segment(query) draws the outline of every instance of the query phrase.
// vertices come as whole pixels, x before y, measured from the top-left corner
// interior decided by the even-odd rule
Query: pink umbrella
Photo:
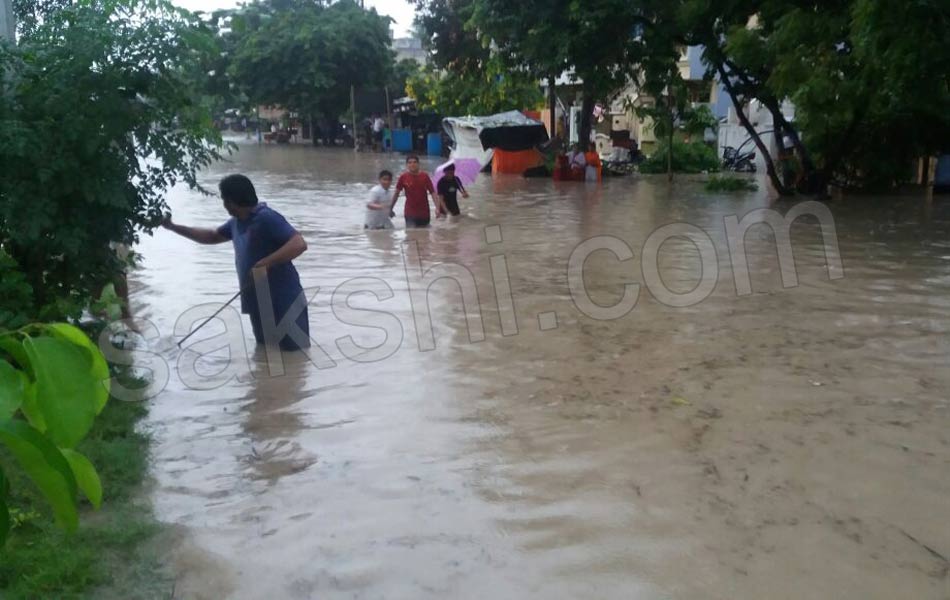
[[[481,166],[478,160],[469,158],[457,158],[449,161],[437,167],[434,174],[433,181],[433,185],[437,185],[439,181],[444,175],[444,168],[451,164],[455,164],[455,174],[457,178],[461,180],[463,185],[473,184],[481,170]]]

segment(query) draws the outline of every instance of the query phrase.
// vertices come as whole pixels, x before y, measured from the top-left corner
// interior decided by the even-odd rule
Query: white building
[[[422,65],[426,64],[427,60],[427,54],[420,39],[411,37],[396,38],[392,38],[391,46],[396,55],[396,62],[405,59],[412,59]]]

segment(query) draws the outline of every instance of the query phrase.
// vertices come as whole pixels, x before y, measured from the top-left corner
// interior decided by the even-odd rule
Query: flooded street
[[[713,195],[685,176],[669,187],[664,178],[609,179],[602,186],[484,175],[472,186],[460,220],[405,232],[400,201],[396,231],[362,231],[365,197],[380,168],[401,169],[402,157],[294,147],[242,145],[239,153],[202,174],[210,190],[225,173],[241,172],[253,179],[260,197],[297,227],[311,247],[296,263],[309,298],[314,353],[273,358],[254,348],[249,322],[232,311],[177,349],[173,343],[237,291],[232,247],[196,245],[163,230],[142,241],[143,266],[133,277],[133,313],[154,325],[150,348],[169,364],[167,382],[152,402],[154,504],[159,520],[182,527],[182,542],[170,555],[178,597],[190,599],[375,599],[516,598],[567,599],[950,598],[950,210],[945,199],[927,207],[917,198],[831,203],[844,273],[826,268],[826,246],[816,218],[802,218],[791,228],[797,285],[784,287],[774,240],[765,224],[749,229],[746,248],[751,294],[738,293],[724,219],[771,206],[782,216],[791,206],[771,205],[766,192]],[[218,199],[179,188],[168,199],[178,223],[214,227],[227,219]],[[687,223],[707,234],[715,252],[676,236],[642,259],[650,234],[671,223]],[[674,304],[705,281],[709,297],[687,307]]]

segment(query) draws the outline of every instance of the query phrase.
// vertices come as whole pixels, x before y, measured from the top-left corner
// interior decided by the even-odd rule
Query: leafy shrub
[[[683,173],[699,173],[719,170],[720,164],[715,149],[701,142],[694,142],[688,143],[674,139],[673,148],[672,168],[674,172]],[[640,172],[645,173],[667,173],[667,163],[668,143],[660,140],[655,150],[640,166]]]
[[[725,192],[736,191],[754,191],[758,190],[758,185],[753,179],[714,175],[705,183],[705,190],[711,192],[727,191]]]
[[[102,488],[98,473],[89,460],[75,449],[90,430],[97,415],[103,410],[109,397],[110,369],[100,351],[81,330],[68,324],[55,323],[28,325],[16,331],[0,333],[0,442],[32,481],[50,505],[57,523],[66,530],[75,530],[78,525],[78,500],[80,491],[97,508],[102,501]],[[12,524],[7,501],[11,491],[8,479],[0,468],[0,545],[4,542]]]
[[[111,282],[125,266],[110,246],[111,242],[132,245],[139,234],[157,227],[164,209],[164,192],[178,180],[197,186],[196,172],[219,157],[220,137],[196,89],[195,74],[204,56],[214,51],[214,40],[196,19],[161,0],[117,0],[113,2],[72,2],[44,17],[41,23],[18,39],[18,46],[0,45],[0,75],[4,88],[0,103],[0,245],[16,264],[2,263],[5,290],[9,271],[15,267],[22,274],[11,280],[19,297],[29,289],[32,298],[19,304],[37,322],[75,317],[104,284]]]
[[[29,320],[29,316],[34,313],[32,288],[24,275],[19,269],[16,261],[0,248],[0,330],[7,329],[14,329],[24,326]]]

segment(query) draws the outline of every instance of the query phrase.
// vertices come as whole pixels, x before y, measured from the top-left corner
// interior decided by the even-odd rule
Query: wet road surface
[[[749,229],[746,248],[751,294],[738,294],[724,221],[769,206],[784,215],[790,206],[771,204],[766,192],[711,195],[694,179],[628,178],[593,185],[482,176],[463,205],[463,218],[420,231],[396,231],[363,232],[363,202],[379,168],[399,169],[400,157],[312,149],[243,145],[231,162],[213,166],[201,178],[210,189],[229,171],[250,175],[262,200],[285,215],[311,245],[297,263],[310,303],[311,333],[321,354],[272,356],[252,347],[249,323],[232,310],[177,351],[173,342],[230,297],[236,286],[231,245],[201,247],[162,230],[139,246],[144,265],[133,278],[135,314],[154,326],[149,347],[169,366],[163,391],[152,400],[154,503],[159,519],[183,527],[185,539],[169,556],[180,598],[689,598],[947,598],[950,549],[950,242],[947,204],[908,198],[831,204],[843,270],[830,279],[818,220],[804,217],[790,229],[798,285],[784,287],[773,235],[764,224]],[[168,198],[177,222],[214,227],[226,219],[218,199],[178,188]],[[672,236],[651,255],[650,234],[672,223],[687,223],[708,235],[709,246]],[[709,297],[687,307],[673,305],[707,280]]]

